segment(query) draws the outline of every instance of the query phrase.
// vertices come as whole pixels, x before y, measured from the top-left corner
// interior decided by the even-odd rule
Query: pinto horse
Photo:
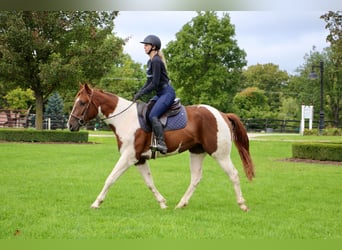
[[[232,162],[230,156],[233,141],[238,150],[247,178],[252,181],[254,174],[254,166],[249,151],[249,140],[244,126],[236,115],[231,113],[225,114],[208,105],[185,106],[188,118],[187,124],[184,128],[172,131],[165,131],[165,140],[168,150],[166,156],[186,151],[190,151],[190,162],[191,180],[188,188],[175,208],[181,208],[186,206],[202,177],[202,163],[207,153],[216,160],[230,179],[234,188],[238,205],[243,211],[249,211],[242,194],[238,172]],[[90,208],[98,208],[103,201],[109,189],[118,178],[132,165],[136,165],[148,187],[153,193],[161,208],[167,208],[166,201],[155,186],[147,160],[151,158],[152,153],[150,147],[152,133],[144,131],[140,126],[138,119],[137,104],[113,94],[91,88],[88,84],[80,85],[80,89],[76,96],[72,111],[68,120],[68,128],[72,131],[77,131],[90,120],[98,116],[109,125],[116,137],[120,154],[120,158],[106,180],[102,190]]]

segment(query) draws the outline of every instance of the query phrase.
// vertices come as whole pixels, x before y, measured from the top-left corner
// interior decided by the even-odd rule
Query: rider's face
[[[144,50],[147,55],[150,51],[152,47],[152,45],[150,44],[144,44]]]

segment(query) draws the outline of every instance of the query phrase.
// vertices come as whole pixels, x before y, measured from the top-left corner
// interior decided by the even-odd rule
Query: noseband
[[[87,122],[86,120],[85,122],[85,117],[89,108],[90,104],[92,104],[96,107],[95,103],[93,101],[93,90],[90,96],[90,100],[87,104],[85,108],[80,117],[75,115],[72,112],[70,116],[73,117],[78,120],[78,124],[81,126],[84,126]]]

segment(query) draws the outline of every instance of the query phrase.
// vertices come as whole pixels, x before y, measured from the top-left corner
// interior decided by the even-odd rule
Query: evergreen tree
[[[64,128],[64,104],[62,99],[58,92],[54,92],[48,99],[48,101],[45,107],[45,117],[51,119],[51,127],[52,129],[59,128]]]

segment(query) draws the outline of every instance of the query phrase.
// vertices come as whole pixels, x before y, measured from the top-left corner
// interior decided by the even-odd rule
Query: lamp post
[[[323,80],[324,64],[321,60],[319,65],[312,65],[312,69],[310,74],[309,75],[309,79],[317,79],[318,77],[318,76],[314,70],[314,68],[319,68],[320,70],[320,104],[319,123],[319,132],[321,136],[324,128],[324,118],[323,99]]]

